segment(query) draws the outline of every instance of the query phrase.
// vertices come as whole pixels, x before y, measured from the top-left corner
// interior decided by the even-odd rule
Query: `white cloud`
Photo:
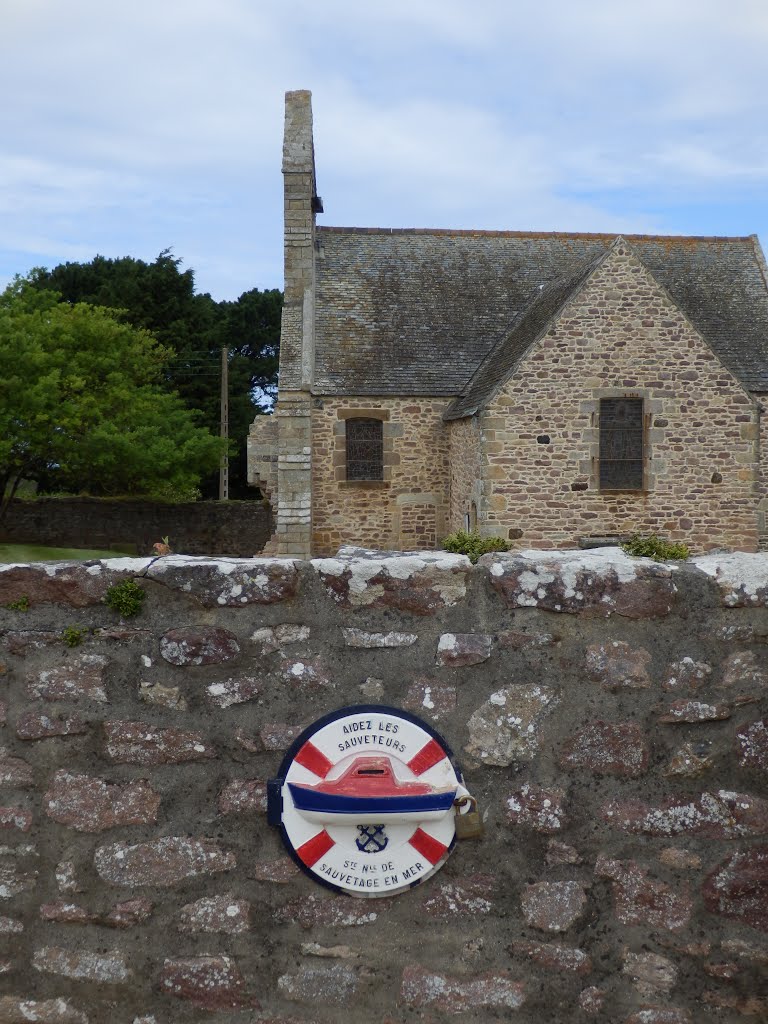
[[[289,10],[276,0],[136,0],[129,6],[93,0],[5,0],[0,41],[0,89],[11,98],[0,110],[3,157],[0,166],[0,278],[26,268],[22,260],[50,264],[99,252],[150,258],[168,244],[196,270],[199,286],[224,298],[253,285],[281,284],[279,161],[283,90],[310,87],[314,95],[319,186],[331,223],[625,230],[686,229],[709,233],[708,212],[721,230],[742,217],[738,190],[749,188],[754,231],[768,227],[766,122],[768,7],[763,0],[517,0],[391,0],[387,5],[345,0],[298,0]],[[695,223],[666,211],[670,195],[698,203]]]

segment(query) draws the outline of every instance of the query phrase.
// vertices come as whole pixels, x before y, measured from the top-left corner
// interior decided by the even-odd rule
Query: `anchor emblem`
[[[357,825],[360,836],[355,840],[358,850],[371,854],[380,852],[384,850],[388,844],[389,840],[384,830],[384,824],[378,824],[374,825]]]

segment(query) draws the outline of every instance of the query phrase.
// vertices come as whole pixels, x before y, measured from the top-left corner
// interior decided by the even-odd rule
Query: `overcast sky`
[[[0,0],[0,288],[17,273],[65,261],[129,255],[150,261],[167,246],[195,272],[197,288],[219,299],[234,298],[251,287],[282,287],[280,158],[284,91],[303,87],[313,91],[318,189],[326,205],[320,224],[705,234],[757,234],[768,244],[768,0],[360,0]]]

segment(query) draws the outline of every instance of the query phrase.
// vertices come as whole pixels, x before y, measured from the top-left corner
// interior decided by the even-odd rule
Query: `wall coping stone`
[[[715,587],[723,607],[768,607],[768,553],[723,552],[695,557],[683,562],[660,563],[627,555],[619,548],[559,550],[526,550],[486,555],[473,567],[466,556],[440,551],[401,552],[342,547],[335,556],[304,561],[289,557],[223,557],[172,555],[152,558],[117,557],[81,562],[62,561],[0,564],[0,605],[27,594],[33,603],[62,601],[78,606],[101,603],[108,587],[126,578],[143,578],[196,597],[204,606],[234,606],[281,601],[295,596],[301,577],[317,576],[336,603],[346,607],[393,607],[419,614],[432,614],[437,608],[451,606],[465,599],[470,578],[484,578],[510,607],[607,616],[615,613],[630,618],[663,617],[674,609],[681,586],[694,581]]]

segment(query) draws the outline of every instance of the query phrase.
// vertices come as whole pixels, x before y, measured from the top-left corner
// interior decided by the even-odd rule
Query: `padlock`
[[[455,824],[455,830],[456,838],[460,840],[469,839],[480,839],[484,833],[484,828],[481,816],[477,806],[477,800],[473,797],[469,796],[456,803]],[[470,809],[462,814],[460,810],[466,802],[470,802]]]

